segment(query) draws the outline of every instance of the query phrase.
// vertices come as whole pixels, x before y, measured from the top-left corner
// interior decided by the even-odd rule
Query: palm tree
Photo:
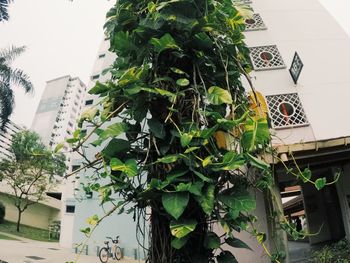
[[[33,91],[33,86],[28,77],[23,71],[19,69],[15,69],[11,68],[11,64],[15,58],[25,51],[25,46],[18,47],[14,47],[14,46],[8,49],[1,49],[0,52],[0,128],[3,128],[8,121],[9,116],[11,115],[14,107],[14,96],[12,88],[14,86],[19,86],[23,87],[26,93]]]
[[[13,2],[11,1],[13,0],[0,0],[0,22],[3,21],[7,21],[9,19],[8,8],[9,3]]]

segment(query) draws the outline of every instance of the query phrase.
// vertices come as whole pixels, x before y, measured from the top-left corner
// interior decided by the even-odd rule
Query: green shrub
[[[0,201],[0,224],[4,222],[5,212],[5,207]]]
[[[346,239],[342,239],[344,240],[341,240],[336,243],[330,245],[326,245],[321,249],[313,252],[309,262],[316,263],[350,263],[350,243]]]

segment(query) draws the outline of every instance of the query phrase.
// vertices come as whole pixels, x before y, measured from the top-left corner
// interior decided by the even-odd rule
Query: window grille
[[[277,69],[285,68],[286,67],[282,58],[278,50],[276,45],[271,45],[267,46],[249,47],[250,53],[250,55],[253,66],[256,71],[262,70]]]
[[[285,128],[295,126],[304,126],[309,124],[297,93],[293,93],[289,94],[283,94],[266,96],[268,106],[273,127],[277,129],[280,128]]]
[[[258,14],[253,14],[253,16],[254,17],[245,19],[245,24],[246,28],[245,31],[250,31],[263,30],[267,29],[267,28],[262,19],[260,15]]]

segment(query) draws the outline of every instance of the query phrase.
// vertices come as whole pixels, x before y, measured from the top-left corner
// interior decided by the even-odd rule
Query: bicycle
[[[122,258],[122,252],[121,248],[117,245],[119,242],[119,236],[117,236],[116,239],[114,239],[110,237],[106,237],[107,239],[111,239],[111,240],[113,244],[112,246],[109,246],[109,241],[104,241],[105,247],[102,247],[99,252],[99,258],[102,263],[107,263],[110,257],[111,258],[119,260]]]

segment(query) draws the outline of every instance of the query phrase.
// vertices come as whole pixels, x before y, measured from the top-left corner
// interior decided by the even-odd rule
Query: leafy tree
[[[8,49],[1,49],[0,52],[0,128],[3,128],[8,121],[9,116],[11,115],[13,110],[14,104],[13,86],[20,86],[24,89],[26,93],[33,91],[33,86],[28,77],[22,70],[15,68],[16,69],[11,68],[11,64],[14,60],[18,56],[25,51],[25,46],[19,47],[12,47]]]
[[[12,2],[14,1],[10,0],[0,0],[0,22],[5,21],[7,21],[9,18],[8,9],[8,5]]]
[[[231,0],[180,0],[162,1],[140,0],[119,0],[108,13],[105,28],[110,40],[110,50],[116,54],[116,59],[110,69],[111,80],[104,83],[98,83],[88,92],[101,97],[99,108],[89,109],[83,113],[80,126],[85,122],[95,127],[88,136],[79,129],[69,141],[83,155],[83,147],[95,133],[98,139],[92,142],[93,146],[106,145],[94,161],[90,160],[87,167],[96,167],[95,181],[83,186],[86,191],[97,190],[101,193],[102,203],[114,200],[115,193],[124,199],[115,208],[133,207],[126,212],[133,213],[140,220],[144,215],[147,207],[151,209],[149,262],[156,263],[183,262],[209,262],[215,259],[219,262],[236,262],[234,255],[225,249],[215,253],[224,243],[232,247],[249,248],[246,244],[234,237],[234,232],[248,230],[248,225],[254,225],[255,217],[249,215],[256,207],[255,199],[248,191],[252,188],[266,189],[271,181],[270,167],[258,156],[265,149],[270,137],[266,117],[251,109],[240,79],[251,70],[248,50],[243,40],[244,16],[251,14],[249,8],[238,4],[234,6]],[[250,231],[261,242],[265,241],[264,235],[254,228]],[[101,177],[110,179],[110,183],[101,186],[95,182]],[[221,236],[212,231],[214,225],[220,225],[224,231]],[[248,173],[252,168],[256,172]]]
[[[13,200],[14,204],[18,211],[17,230],[19,232],[22,213],[30,206],[44,200],[46,192],[53,188],[55,185],[51,180],[54,175],[58,175],[62,176],[66,169],[64,162],[65,158],[62,154],[58,154],[46,148],[36,133],[26,130],[24,130],[14,135],[11,147],[13,158],[9,159],[4,159],[0,161],[0,177],[9,188],[10,190],[10,196]]]

